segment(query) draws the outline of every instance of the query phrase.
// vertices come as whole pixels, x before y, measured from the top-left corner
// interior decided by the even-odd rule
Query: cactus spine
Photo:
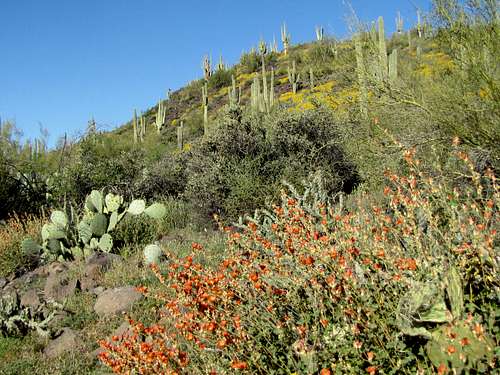
[[[384,22],[383,17],[379,17],[378,22],[378,27],[379,59],[379,66],[381,77],[381,79],[385,79],[387,76],[387,68],[388,64],[387,53],[385,34]]]
[[[178,150],[181,151],[182,151],[184,146],[183,133],[183,129],[184,123],[182,119],[180,122],[180,124],[177,129],[177,142]]]
[[[319,26],[316,26],[315,30],[316,34],[316,38],[318,42],[320,42],[324,40],[324,31],[323,27]]]
[[[290,35],[287,31],[286,26],[284,23],[281,29],[281,38],[283,45],[283,51],[286,56],[288,53],[290,42]]]
[[[295,59],[292,63],[292,67],[291,69],[289,65],[288,68],[288,79],[290,83],[291,85],[292,83],[292,90],[295,95],[297,91],[297,89],[298,83],[300,79],[300,74],[297,74],[296,69],[296,64]]]
[[[354,36],[357,67],[358,82],[359,88],[359,98],[360,110],[361,118],[366,120],[368,117],[368,96],[367,92],[365,72],[364,67],[363,55],[362,36],[360,32]]]
[[[396,19],[395,18],[396,24],[396,29],[398,34],[402,34],[403,30],[403,18],[401,16],[400,12],[398,11]]]
[[[202,97],[203,111],[204,131],[204,135],[208,135],[208,99],[208,83],[206,80],[202,88]]]

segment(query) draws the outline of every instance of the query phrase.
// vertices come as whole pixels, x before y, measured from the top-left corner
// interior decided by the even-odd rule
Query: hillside
[[[105,374],[111,372],[125,374],[335,374],[494,373],[498,367],[499,330],[500,192],[497,177],[500,166],[500,25],[496,10],[487,0],[466,8],[435,0],[433,13],[411,28],[386,35],[382,17],[367,26],[359,25],[351,39],[338,41],[316,28],[317,40],[299,45],[289,44],[291,30],[282,29],[283,48],[261,41],[233,66],[202,59],[201,78],[170,94],[113,131],[101,132],[93,121],[80,140],[63,140],[54,150],[47,150],[42,138],[21,145],[16,139],[14,124],[3,122],[0,132],[0,227],[0,374]]]

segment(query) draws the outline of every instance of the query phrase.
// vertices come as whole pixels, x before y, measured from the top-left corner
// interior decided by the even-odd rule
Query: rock
[[[52,319],[49,323],[49,327],[52,328],[56,328],[61,326],[64,321],[65,320],[66,320],[69,315],[69,313],[65,311],[61,310],[62,311],[57,311]]]
[[[98,296],[97,300],[94,307],[95,312],[99,315],[110,315],[128,311],[134,303],[142,299],[143,295],[130,286],[126,286],[118,288],[106,290]]]
[[[20,302],[22,306],[29,307],[35,309],[39,307],[41,303],[37,290],[33,289],[30,289],[22,294],[21,297]]]
[[[47,266],[47,272],[49,275],[61,273],[65,271],[67,271],[68,267],[65,263],[55,262],[51,263]]]
[[[78,346],[80,341],[76,332],[69,328],[64,328],[62,334],[58,337],[50,342],[45,349],[44,352],[45,355],[50,358],[56,357],[62,354],[67,351],[74,351]]]
[[[70,277],[69,273],[66,271],[61,271],[63,272],[51,273],[46,281],[44,289],[45,299],[52,299],[60,302],[66,298],[74,294],[77,289],[80,289],[80,284],[78,280]]]
[[[98,296],[99,295],[105,291],[105,288],[101,286],[97,286],[99,287],[96,287],[92,289],[92,293]]]
[[[102,272],[104,272],[108,270],[114,262],[120,262],[124,259],[120,256],[115,254],[107,253],[102,253],[96,252],[89,257],[86,261],[86,266],[85,272],[87,272],[87,266],[95,265],[99,265]]]
[[[4,288],[4,287],[7,283],[7,282],[6,278],[2,278],[4,277],[0,278],[0,289]]]

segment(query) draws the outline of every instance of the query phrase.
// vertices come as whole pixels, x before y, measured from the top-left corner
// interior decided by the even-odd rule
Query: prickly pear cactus
[[[162,219],[166,214],[166,209],[163,204],[155,203],[147,207],[145,200],[134,200],[127,207],[122,196],[109,193],[104,197],[100,191],[94,190],[87,197],[85,201],[84,212],[80,218],[71,212],[70,217],[63,211],[53,211],[49,222],[42,227],[42,247],[29,238],[23,241],[22,247],[26,254],[33,255],[42,251],[42,257],[49,261],[58,259],[63,260],[89,256],[95,251],[109,252],[113,251],[113,238],[111,233],[126,214],[137,216],[143,214],[155,219]]]
[[[143,251],[145,264],[147,265],[155,263],[155,264],[159,263],[160,259],[163,254],[163,252],[160,246],[156,244],[150,244],[144,248],[144,253]]]

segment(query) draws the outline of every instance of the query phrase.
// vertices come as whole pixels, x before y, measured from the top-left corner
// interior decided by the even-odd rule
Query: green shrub
[[[350,191],[357,184],[358,178],[353,166],[346,160],[338,143],[338,128],[332,122],[328,112],[320,110],[301,113],[292,113],[280,108],[268,116],[251,112],[243,113],[235,112],[226,114],[217,124],[209,136],[193,146],[186,168],[187,180],[185,198],[194,204],[201,214],[206,216],[212,213],[222,214],[225,220],[233,220],[244,213],[252,211],[263,204],[269,198],[276,197],[282,180],[286,180],[295,183],[299,182],[310,174],[321,173],[327,182],[326,189],[330,195],[341,190]]]
[[[232,69],[221,69],[214,72],[213,72],[209,79],[208,84],[210,89],[217,90],[221,89],[221,88],[230,86],[232,83],[232,77],[234,74],[234,70]]]

